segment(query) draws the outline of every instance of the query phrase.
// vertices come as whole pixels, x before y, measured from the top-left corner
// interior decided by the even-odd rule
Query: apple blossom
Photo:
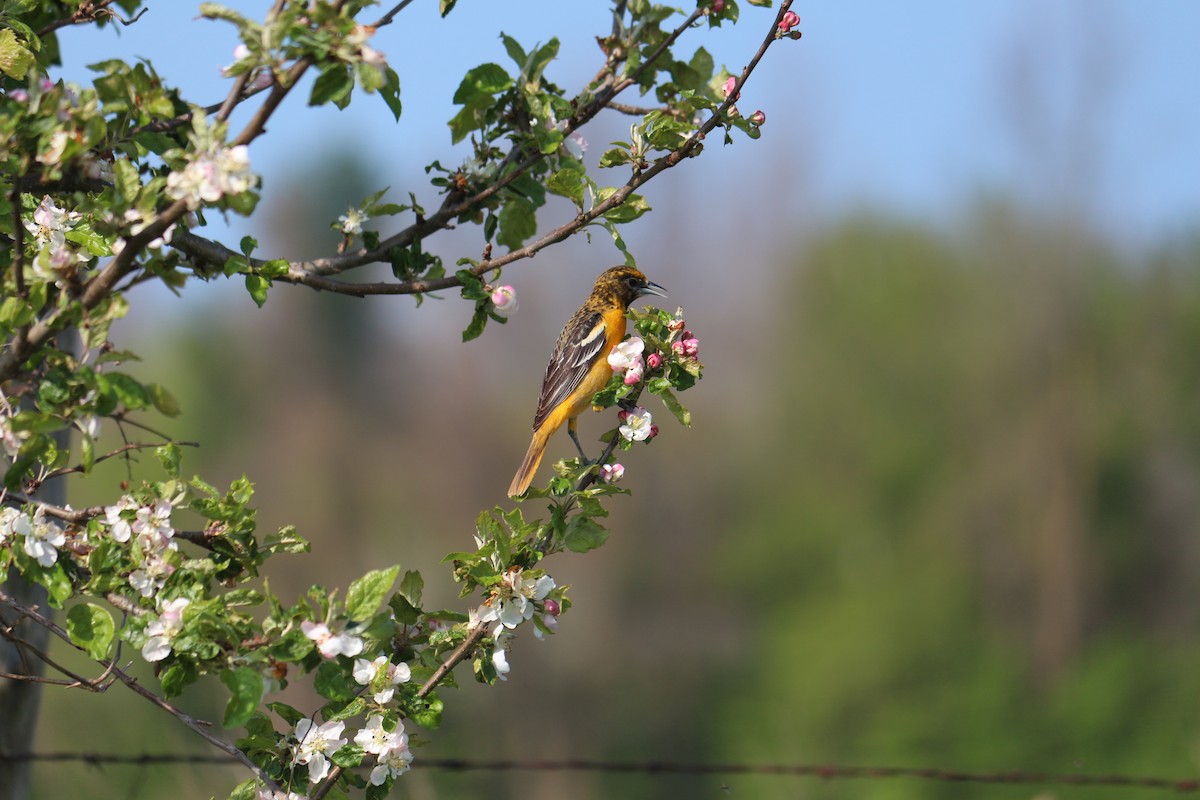
[[[114,505],[105,508],[105,517],[104,522],[110,527],[110,534],[115,541],[122,543],[128,542],[132,535],[132,527],[128,519],[123,516],[123,512],[138,509],[138,504],[130,496],[124,496]]]
[[[511,668],[507,661],[507,650],[502,646],[498,644],[492,654],[492,662],[498,677],[501,681],[506,681]]]
[[[357,208],[352,207],[348,209],[347,213],[338,217],[339,229],[342,233],[348,236],[360,235],[362,232],[362,227],[365,222],[369,220],[369,216],[361,210]]]
[[[517,311],[519,304],[513,287],[508,285],[503,285],[495,288],[491,293],[491,301],[494,307],[495,313],[502,317],[507,317]]]
[[[639,361],[625,372],[623,380],[625,385],[634,385],[643,379],[644,367],[643,363]]]
[[[318,783],[328,774],[330,764],[328,756],[347,743],[347,739],[341,738],[345,725],[342,721],[328,722],[318,726],[311,719],[305,718],[297,722],[294,732],[297,743],[293,746],[294,756],[293,763],[309,765],[309,782]]]
[[[177,200],[184,200],[193,211],[206,203],[215,203],[225,195],[238,194],[253,188],[258,182],[258,177],[251,172],[248,148],[244,144],[229,148],[215,148],[202,153],[182,169],[172,172],[167,179],[167,194]]]
[[[137,507],[131,527],[132,532],[137,535],[139,544],[148,552],[155,552],[165,549],[177,549],[177,545],[173,540],[174,530],[170,523],[172,505],[170,501],[160,498],[150,505]]]
[[[140,568],[133,570],[129,575],[130,586],[136,590],[144,597],[152,597],[160,591],[168,578],[175,570],[175,566],[167,562],[157,553],[151,553],[146,555]]]
[[[339,655],[355,656],[362,652],[364,645],[362,638],[346,633],[334,634],[326,624],[313,622],[306,620],[301,622],[301,629],[307,638],[317,643],[318,650],[324,658],[331,659]]]
[[[733,94],[735,89],[737,85],[737,78],[731,75],[726,80],[723,87],[723,96],[728,99],[733,93],[732,101],[740,100],[740,92],[736,94]]]
[[[378,704],[386,704],[391,700],[395,690],[395,686],[408,681],[411,677],[411,671],[408,665],[402,662],[397,664],[391,664],[386,656],[380,656],[373,661],[365,659],[356,659],[353,670],[353,676],[356,682],[367,687],[382,677],[383,687],[372,696]]]
[[[651,437],[652,414],[644,408],[639,406],[631,411],[622,411],[617,415],[620,422],[619,431],[622,437],[628,441],[644,441]]]
[[[787,33],[793,28],[799,24],[800,18],[796,12],[789,10],[783,16],[778,26],[781,33]]]
[[[28,524],[23,526],[25,534],[24,551],[42,566],[47,568],[53,566],[58,558],[57,548],[65,544],[66,538],[62,529],[58,524],[45,521],[45,507],[39,507],[30,519],[27,515]]]
[[[766,119],[765,113],[761,109],[756,111],[750,116],[749,121],[756,126],[760,126],[764,124]]]
[[[356,734],[354,738],[355,743],[361,746],[366,753],[380,755],[395,749],[407,749],[408,737],[404,731],[402,723],[398,723],[395,731],[388,731],[383,727],[384,719],[382,715],[373,715],[367,721],[367,725]]]
[[[640,366],[642,362],[642,356],[645,346],[644,340],[637,336],[631,337],[615,345],[608,355],[608,363],[614,372],[626,371],[636,366]]]
[[[601,465],[599,477],[600,481],[607,484],[615,483],[623,477],[625,470],[622,464],[618,463]]]
[[[377,761],[377,766],[373,768],[369,776],[369,780],[372,785],[382,785],[389,778],[395,778],[401,776],[410,769],[413,757],[411,752],[406,743],[405,746],[387,750],[379,754]],[[404,739],[407,743],[407,735]]]
[[[504,573],[499,583],[493,588],[491,596],[479,607],[478,618],[481,623],[497,622],[497,631],[501,628],[515,629],[520,623],[531,618],[535,612],[534,603],[543,600],[556,585],[553,579],[546,574],[536,578],[522,576],[523,570],[519,567],[513,567]]]
[[[172,642],[182,628],[182,617],[184,609],[191,603],[188,598],[177,598],[162,603],[159,617],[149,623],[144,630],[148,638],[142,649],[142,655],[147,661],[156,662],[165,659],[172,649]]]
[[[711,7],[712,13],[719,14],[723,12],[725,7],[725,0],[713,0]]]
[[[662,362],[662,357],[659,353],[655,352],[646,357],[646,364],[648,369],[655,370],[661,366]]]

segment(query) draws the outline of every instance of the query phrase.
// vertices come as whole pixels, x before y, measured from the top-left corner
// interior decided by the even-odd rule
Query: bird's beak
[[[654,295],[662,297],[667,297],[667,291],[661,286],[651,281],[647,281],[645,286],[639,290],[639,296],[650,295]]]

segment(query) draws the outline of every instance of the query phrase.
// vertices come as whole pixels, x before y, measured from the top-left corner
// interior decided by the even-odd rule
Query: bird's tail
[[[539,429],[535,430],[529,447],[521,465],[513,479],[508,491],[509,497],[515,497],[525,492],[529,486],[542,460],[551,431],[545,425]]]

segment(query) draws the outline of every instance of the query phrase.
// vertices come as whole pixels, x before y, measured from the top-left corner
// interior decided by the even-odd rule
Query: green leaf
[[[113,165],[113,169],[118,198],[125,203],[132,203],[136,198],[141,188],[140,180],[137,169],[127,158],[117,158]]]
[[[417,608],[421,607],[421,599],[424,585],[422,576],[418,571],[410,570],[405,573],[399,588],[399,593],[413,606]]]
[[[251,778],[239,784],[234,788],[229,796],[228,800],[255,800],[259,795],[260,784],[258,778]]]
[[[178,401],[169,391],[159,384],[155,383],[150,383],[145,387],[149,394],[151,402],[159,412],[168,417],[177,417],[181,412],[181,408]]]
[[[520,248],[524,242],[536,233],[536,214],[534,205],[524,198],[513,197],[501,209],[499,215],[499,232],[496,240],[498,244],[514,250]]]
[[[609,220],[616,223],[626,223],[637,219],[652,209],[642,195],[630,194],[623,203],[605,212],[604,217]]]
[[[664,404],[681,423],[686,426],[691,426],[691,416],[690,412],[680,404],[674,393],[667,389],[665,389],[660,392],[656,392],[661,398]]]
[[[528,57],[523,48],[516,40],[501,31],[500,37],[509,56],[520,69],[524,69]]]
[[[348,589],[346,601],[346,611],[350,619],[357,623],[368,619],[379,609],[399,574],[400,569],[398,565],[384,570],[373,570],[353,582]]]
[[[266,703],[266,707],[272,711],[282,719],[290,726],[294,726],[301,720],[307,716],[290,705],[276,701],[275,702]]]
[[[591,517],[582,514],[574,516],[567,525],[563,538],[564,545],[573,552],[582,553],[595,549],[603,545],[608,536],[608,531]]]
[[[491,104],[494,95],[510,88],[513,84],[513,79],[501,66],[489,62],[476,67],[468,71],[453,97],[453,102],[471,107],[479,107]]]
[[[577,207],[582,208],[585,190],[585,173],[582,167],[567,166],[551,174],[546,181],[546,189],[555,194],[571,199]]]
[[[231,696],[226,706],[222,724],[227,729],[240,727],[248,721],[255,711],[262,697],[264,685],[262,677],[256,670],[249,667],[238,667],[237,669],[223,671],[220,676],[221,682],[230,690]]]
[[[269,280],[260,275],[254,273],[250,273],[245,276],[245,282],[246,288],[256,305],[261,308],[265,303],[267,298],[267,294],[270,284]]]
[[[389,66],[385,70],[385,80],[380,88],[379,92],[385,103],[392,112],[395,119],[399,120],[402,110],[402,105],[400,97],[400,82],[398,74]]]
[[[365,757],[365,751],[362,746],[355,744],[349,743],[341,747],[330,756],[330,760],[336,765],[344,769],[351,769],[360,765]],[[331,717],[330,722],[335,718]]]
[[[439,0],[439,7],[440,15],[444,18],[453,9],[456,4],[457,0]]]
[[[23,80],[27,72],[36,62],[34,54],[18,42],[15,32],[10,28],[4,28],[0,33],[0,71],[18,80]]]
[[[481,301],[476,304],[472,317],[467,327],[462,333],[462,341],[465,342],[478,338],[484,330],[488,319],[487,308],[487,304]]]
[[[244,255],[248,258],[258,246],[258,241],[249,235],[245,235],[240,241],[239,248]]]
[[[354,86],[354,80],[353,75],[346,64],[336,63],[323,71],[317,78],[313,86],[309,101],[309,106],[317,106],[332,102],[340,107],[347,103]]]
[[[314,680],[314,689],[323,697],[334,702],[348,702],[353,699],[358,689],[357,684],[353,683],[347,671],[335,660],[328,660],[322,662],[318,668]]]
[[[72,642],[85,650],[92,659],[103,660],[107,655],[115,634],[115,627],[111,614],[105,609],[90,602],[72,607],[68,612],[66,619],[66,628]]]
[[[128,409],[133,410],[143,409],[151,404],[150,395],[145,386],[127,374],[116,372],[110,372],[103,375],[108,385],[112,388],[120,402]]]
[[[158,462],[162,463],[162,468],[167,471],[167,474],[173,477],[179,477],[179,463],[182,457],[182,453],[177,445],[172,440],[168,443],[154,448],[154,455],[158,457]]]
[[[597,165],[602,168],[608,168],[630,163],[633,159],[628,150],[620,148],[614,148],[605,152],[601,157]]]

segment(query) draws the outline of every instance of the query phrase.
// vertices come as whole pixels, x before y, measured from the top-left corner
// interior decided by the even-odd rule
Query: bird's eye
[[[626,278],[626,284],[632,288],[638,286],[637,281],[635,277],[630,276]]]

